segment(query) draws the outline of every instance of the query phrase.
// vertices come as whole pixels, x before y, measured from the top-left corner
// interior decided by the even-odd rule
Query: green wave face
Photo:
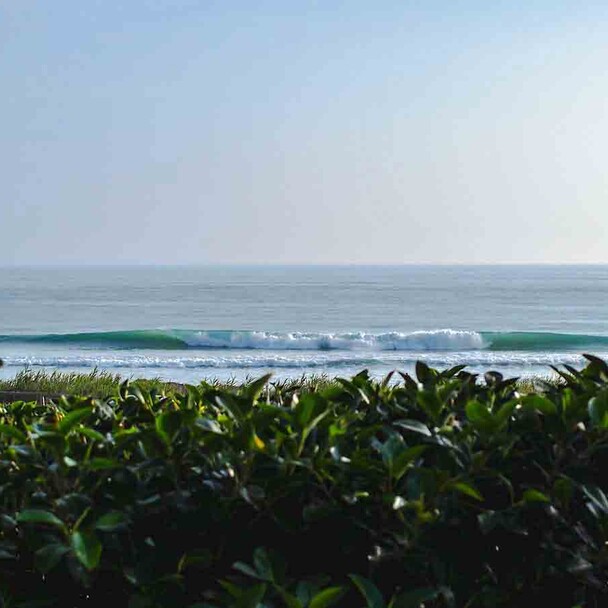
[[[68,334],[20,335],[12,336],[8,335],[0,336],[0,342],[11,343],[23,343],[44,344],[96,346],[110,348],[172,349],[187,348],[187,344],[178,337],[161,330],[137,330],[133,331],[88,332]]]
[[[527,351],[544,350],[551,351],[574,350],[601,348],[608,348],[608,336],[538,332],[483,332],[482,335],[487,345],[488,350],[503,351]]]

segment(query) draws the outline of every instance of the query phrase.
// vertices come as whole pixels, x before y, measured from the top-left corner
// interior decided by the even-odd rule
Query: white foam
[[[281,333],[261,331],[200,332],[180,332],[180,336],[190,347],[274,350],[306,350],[310,351],[337,350],[353,350],[394,351],[414,350],[418,351],[467,350],[477,350],[485,348],[483,337],[478,332],[442,329],[430,331],[419,331],[407,333],[393,332],[375,334],[363,332],[345,333],[314,333],[292,332]]]
[[[70,355],[8,355],[4,357],[6,367],[86,368],[115,369],[208,369],[223,370],[251,368],[313,370],[321,371],[347,367],[363,369],[381,366],[399,369],[411,365],[419,360],[439,369],[459,365],[500,368],[506,366],[519,368],[567,364],[579,365],[585,362],[581,355],[570,353],[526,353],[510,351],[499,352],[479,351],[475,353],[467,352],[421,352],[413,351],[383,352],[300,352],[286,353],[279,351],[273,353],[265,352],[254,352],[244,353],[240,351],[223,355],[215,353],[203,356],[159,354],[97,353],[82,353]]]

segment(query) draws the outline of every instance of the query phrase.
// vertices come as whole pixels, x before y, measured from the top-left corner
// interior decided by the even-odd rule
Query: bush
[[[133,608],[167,607],[322,608],[326,606],[411,607],[494,607],[608,605],[608,552],[608,365],[591,355],[586,369],[561,371],[563,383],[521,396],[514,380],[489,372],[483,382],[460,366],[440,372],[418,362],[415,379],[406,374],[376,382],[365,373],[311,390],[268,385],[268,376],[234,389],[204,384],[170,396],[124,382],[116,395],[100,400],[72,396],[46,406],[20,402],[0,407],[0,524],[1,592],[5,606],[85,606],[106,603]]]

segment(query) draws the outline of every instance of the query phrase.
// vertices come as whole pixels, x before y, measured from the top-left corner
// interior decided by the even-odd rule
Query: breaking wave
[[[27,335],[0,335],[0,343],[13,344],[44,344],[60,346],[75,346],[111,349],[148,349],[165,350],[188,349],[213,349],[325,351],[354,351],[358,350],[375,351],[475,351],[479,350],[502,351],[576,351],[608,348],[608,336],[538,332],[482,332],[442,329],[428,331],[375,333],[367,332],[326,333],[318,332],[290,332],[215,330],[146,330]]]

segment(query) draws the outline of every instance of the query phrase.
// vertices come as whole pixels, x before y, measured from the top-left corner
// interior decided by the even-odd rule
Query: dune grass
[[[46,395],[64,394],[102,398],[116,393],[120,385],[128,377],[95,368],[85,373],[37,370],[27,368],[8,379],[0,379],[0,391],[11,392],[28,392]],[[330,376],[323,374],[303,375],[298,378],[272,381],[269,385],[271,389],[278,388],[283,392],[297,390],[311,391],[324,388],[336,382]],[[135,378],[131,381],[147,391],[154,389],[170,394],[185,392],[185,386],[179,383],[165,381],[157,377],[151,378]],[[249,377],[242,382],[234,378],[225,379],[207,378],[203,380],[204,384],[219,389],[233,388],[253,382],[255,378]]]
[[[119,375],[95,368],[86,373],[34,370],[27,368],[16,374],[13,378],[0,380],[0,391],[33,392],[51,395],[56,394],[86,395],[94,397],[103,397],[115,392],[124,379]],[[157,378],[138,380],[138,384],[145,386],[148,390],[155,388],[168,387],[171,383],[165,383]]]
[[[128,377],[95,368],[86,373],[37,370],[26,368],[11,378],[0,380],[0,392],[28,392],[51,396],[61,394],[102,398],[116,393],[120,385]],[[325,374],[304,374],[297,378],[272,380],[268,384],[270,392],[278,388],[282,392],[291,392],[295,390],[309,392],[326,388],[336,383],[336,378]],[[522,378],[517,381],[517,389],[524,394],[542,391],[551,386],[558,386],[563,382],[556,374]],[[174,382],[165,381],[157,377],[150,378],[130,378],[132,382],[149,391],[153,389],[168,394],[181,393],[185,392],[185,385]],[[200,382],[218,389],[228,389],[251,383],[256,379],[248,376],[243,382],[234,377],[229,379],[203,378]]]

